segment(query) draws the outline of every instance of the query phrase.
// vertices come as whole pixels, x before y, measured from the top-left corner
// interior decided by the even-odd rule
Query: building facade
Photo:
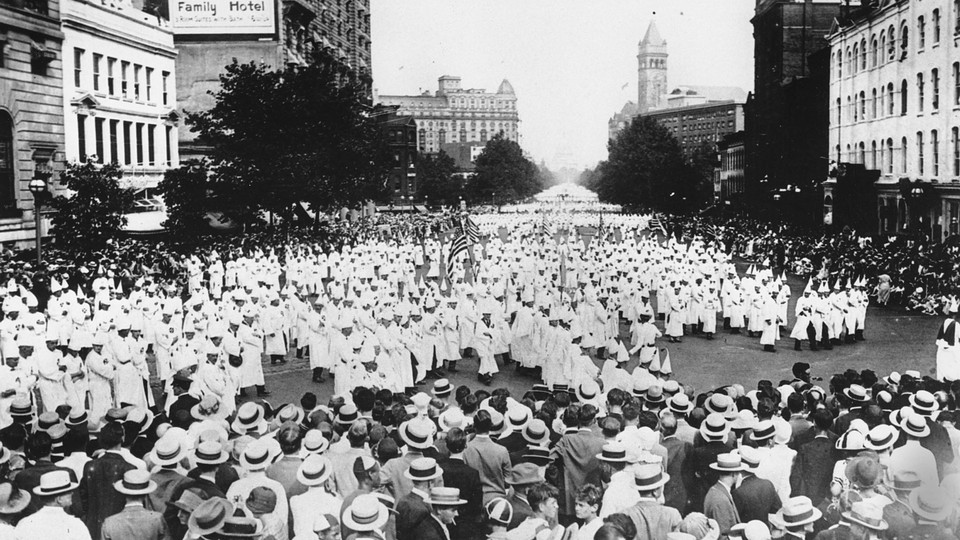
[[[61,0],[64,60],[63,99],[66,161],[81,162],[92,159],[100,163],[118,163],[124,171],[123,185],[137,189],[140,201],[151,200],[151,192],[162,179],[166,169],[179,167],[178,138],[180,115],[177,109],[175,63],[176,55],[172,31],[167,21],[139,10],[128,3],[109,3]]]
[[[669,130],[680,143],[685,155],[689,156],[704,145],[708,145],[713,149],[726,136],[744,129],[744,121],[743,104],[732,101],[722,101],[682,106],[644,113],[638,115],[651,118]]]
[[[883,0],[858,10],[836,24],[830,36],[830,119],[828,152],[835,163],[859,165],[879,176],[874,184],[876,200],[861,201],[875,206],[878,232],[893,234],[910,231],[928,235],[938,241],[960,231],[960,65],[956,47],[960,42],[960,2],[953,0]],[[827,182],[824,205],[833,206],[838,179]]]
[[[231,18],[212,19],[201,12],[178,12],[175,7],[180,3],[170,2],[170,18],[178,54],[176,62],[176,90],[183,110],[196,112],[210,109],[214,104],[212,93],[220,89],[219,76],[231,62],[263,64],[272,69],[302,65],[309,62],[315,49],[323,49],[350,67],[367,87],[368,95],[372,95],[371,38],[369,0],[248,0],[242,4],[258,6],[257,12],[236,14]],[[205,156],[210,148],[187,128],[179,131],[182,159]],[[225,15],[236,2],[229,0],[206,0],[202,5],[214,6]]]
[[[754,90],[746,102],[746,188],[751,199],[751,208],[770,211],[772,218],[779,213],[774,200],[779,191],[791,185],[791,192],[801,185],[798,204],[809,200],[812,207],[796,214],[801,217],[817,214],[820,186],[828,161],[823,150],[827,140],[828,102],[829,85],[827,61],[817,62],[818,55],[827,49],[827,36],[835,19],[842,16],[848,7],[860,4],[859,0],[758,0],[752,21],[755,43]]]
[[[483,89],[462,89],[460,76],[443,76],[438,79],[439,87],[433,96],[428,92],[418,96],[382,95],[377,97],[378,104],[389,106],[399,106],[398,115],[414,117],[417,125],[417,141],[419,151],[425,153],[438,153],[443,145],[450,143],[485,142],[499,133],[510,140],[520,143],[519,127],[520,122],[517,105],[517,97],[512,85],[504,79],[495,93],[487,92]]]
[[[388,146],[392,161],[392,167],[389,175],[388,186],[392,200],[396,204],[413,204],[415,195],[418,188],[416,179],[417,149],[417,125],[413,118],[399,115],[396,107],[379,107],[376,112],[379,125]]]
[[[745,166],[745,154],[744,131],[738,131],[722,138],[718,144],[718,172],[715,183],[715,193],[717,202],[724,204],[735,200],[744,192]]]
[[[667,62],[668,58],[667,43],[661,36],[654,21],[651,21],[644,36],[638,44],[638,94],[637,109],[640,114],[652,110],[662,108],[668,88],[668,79]]]

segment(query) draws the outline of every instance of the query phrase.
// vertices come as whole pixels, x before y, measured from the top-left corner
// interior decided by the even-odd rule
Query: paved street
[[[815,377],[823,377],[825,386],[832,374],[847,369],[874,369],[882,376],[893,370],[917,369],[925,375],[934,367],[935,347],[934,342],[941,318],[919,315],[896,309],[869,308],[864,342],[836,347],[831,351],[810,352],[805,346],[802,352],[793,351],[793,340],[781,339],[778,343],[778,353],[764,353],[757,338],[720,333],[711,341],[699,336],[686,336],[680,344],[669,344],[663,339],[659,345],[669,349],[675,378],[699,391],[727,384],[740,383],[752,388],[761,379],[779,380],[792,378],[791,367],[795,361],[810,362]],[[332,392],[332,381],[319,385],[311,382],[306,360],[291,360],[286,366],[268,367],[267,384],[273,395],[269,400],[275,404],[297,400],[306,391],[316,392],[324,403]],[[532,378],[516,375],[512,367],[497,375],[491,387],[507,386],[517,397],[535,382]],[[454,385],[465,384],[475,389],[481,385],[476,379],[477,361],[461,361],[458,366],[459,372],[450,377]],[[788,276],[793,295],[790,307],[790,325],[793,323],[793,307],[806,282]],[[621,327],[621,336],[627,340],[626,326]],[[631,370],[638,363],[634,359],[628,366]],[[746,265],[741,263],[737,268],[742,272]],[[429,382],[421,387],[429,390]],[[662,320],[657,325],[663,330]]]

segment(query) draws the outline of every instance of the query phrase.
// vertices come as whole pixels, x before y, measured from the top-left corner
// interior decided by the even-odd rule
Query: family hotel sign
[[[224,34],[273,35],[276,30],[276,17],[275,0],[169,0],[172,27],[176,34]]]

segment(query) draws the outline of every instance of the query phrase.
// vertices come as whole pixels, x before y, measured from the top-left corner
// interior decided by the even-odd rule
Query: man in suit
[[[769,526],[768,515],[776,513],[781,507],[781,501],[772,482],[756,476],[755,472],[761,461],[761,454],[759,450],[753,447],[743,446],[740,451],[744,468],[740,485],[732,491],[733,500],[742,522],[758,520]]]
[[[454,525],[451,533],[454,538],[478,538],[481,524],[482,488],[479,472],[467,465],[462,458],[466,445],[466,436],[463,430],[459,428],[453,428],[446,435],[446,446],[450,453],[450,457],[438,463],[443,471],[443,486],[458,488],[461,497],[467,502],[459,509],[461,516],[460,523]]]
[[[596,417],[599,411],[594,405],[588,403],[579,408],[573,406],[567,409],[565,415],[577,414],[579,429],[575,431],[569,431],[563,435],[552,452],[555,458],[561,460],[563,471],[563,501],[560,501],[560,510],[563,515],[574,516],[575,494],[589,476],[597,470],[600,462],[596,459],[596,455],[601,453],[605,443],[603,437],[595,432],[592,428],[596,426]]]
[[[531,447],[539,447],[546,448],[550,441],[550,431],[545,422],[539,418],[528,421],[522,430],[523,445],[518,450],[510,452],[510,458],[511,464],[515,465],[525,460],[523,457]],[[497,444],[502,444],[499,440]]]
[[[275,437],[280,444],[283,457],[278,461],[269,466],[266,471],[267,477],[278,482],[284,487],[288,499],[306,492],[308,488],[297,481],[297,473],[304,460],[300,458],[301,444],[301,436],[299,427],[291,423],[280,428]]]
[[[686,460],[687,455],[692,448],[692,444],[680,439],[676,434],[678,425],[677,419],[672,415],[665,415],[661,423],[661,429],[663,436],[661,443],[667,450],[667,468],[666,472],[671,476],[664,489],[665,504],[676,509],[682,513],[686,510],[687,503],[687,492],[683,480],[683,472],[682,468]]]
[[[435,487],[430,490],[427,502],[430,506],[431,510],[428,516],[419,522],[413,530],[411,538],[419,540],[458,540],[459,537],[451,536],[451,528],[455,523],[456,518],[459,514],[459,508],[468,502],[460,498],[459,489],[447,487]]]
[[[427,501],[430,490],[442,476],[443,472],[437,465],[433,458],[420,457],[411,462],[406,472],[406,476],[412,482],[412,487],[409,493],[397,501],[396,509],[397,513],[396,528],[397,540],[423,540],[416,533],[423,522],[430,519],[431,509]]]
[[[510,459],[506,448],[491,440],[490,433],[493,423],[490,412],[486,410],[480,410],[475,414],[473,425],[476,432],[475,438],[467,444],[463,454],[464,463],[479,472],[482,488],[484,504],[497,497],[505,497],[506,493],[505,477],[510,473]]]
[[[508,529],[513,529],[525,520],[534,515],[534,511],[527,497],[527,490],[532,486],[544,481],[540,474],[539,467],[531,463],[521,463],[512,468],[510,476],[506,481],[511,487],[513,492],[507,499],[513,509],[513,515]]]
[[[157,484],[150,479],[150,474],[146,471],[134,469],[124,472],[123,479],[114,483],[114,489],[119,493],[125,496],[126,502],[122,511],[107,518],[103,523],[101,540],[163,540],[167,538],[167,529],[161,513],[155,511],[147,510],[144,505],[147,496],[157,489]]]
[[[708,489],[717,482],[718,476],[716,471],[710,468],[710,464],[714,463],[718,455],[729,452],[733,449],[726,443],[731,427],[722,414],[716,413],[711,413],[703,420],[698,433],[704,442],[693,447],[687,455],[686,461],[683,465],[684,484],[687,489],[689,504],[687,511],[692,512],[701,512],[703,508],[703,502]]]
[[[79,480],[73,470],[55,465],[51,462],[52,440],[49,434],[43,431],[38,431],[30,436],[27,440],[25,446],[26,461],[27,465],[15,477],[14,484],[20,489],[29,493],[33,493],[33,489],[39,485],[41,476],[45,473],[58,470],[69,471],[71,482]],[[33,497],[25,510],[24,515],[32,514],[41,508],[44,504],[37,497]]]
[[[791,493],[796,495],[805,496],[818,503],[827,497],[832,476],[833,467],[836,460],[835,447],[837,436],[830,431],[833,425],[833,415],[826,409],[820,409],[811,414],[814,424],[815,435],[812,440],[801,445],[798,451],[791,473]]]
[[[718,523],[721,536],[726,537],[733,526],[741,522],[740,516],[731,493],[733,488],[739,480],[744,467],[738,454],[732,453],[719,454],[715,462],[710,464],[710,468],[718,473],[718,480],[708,491],[704,501],[704,514]]]
[[[79,491],[80,515],[84,515],[92,538],[100,538],[101,525],[106,518],[123,510],[126,503],[126,497],[115,489],[114,484],[123,478],[124,473],[135,468],[120,453],[124,432],[122,423],[111,421],[102,427],[98,438],[104,453],[98,458],[87,463],[84,468],[84,475],[80,482]]]
[[[190,490],[200,493],[202,499],[206,500],[214,497],[225,498],[225,492],[219,488],[216,482],[217,471],[221,464],[226,463],[229,457],[219,442],[213,441],[206,441],[198,445],[193,452],[193,460],[197,466],[188,473],[188,480],[181,483],[171,492],[169,501],[179,501],[185,491]],[[168,505],[164,512],[164,518],[172,538],[182,538],[186,532],[186,526],[177,518],[180,511],[175,505]]]

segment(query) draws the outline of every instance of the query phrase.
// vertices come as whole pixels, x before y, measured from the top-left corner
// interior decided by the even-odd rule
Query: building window
[[[941,18],[939,9],[934,9],[932,13],[933,37],[933,44],[939,44],[941,36]]]
[[[960,177],[960,128],[954,127],[951,131],[951,141],[953,157],[953,163],[952,172],[954,177]]]
[[[86,142],[85,125],[86,115],[77,115],[78,155],[78,161],[82,163],[86,161]]]
[[[918,99],[918,112],[923,112],[924,108],[924,93],[925,95],[924,86],[924,78],[922,73],[917,75]]]
[[[878,97],[877,90],[873,88],[871,99],[871,119],[877,119],[877,101]]]
[[[939,70],[935,68],[931,72],[931,105],[933,110],[935,111],[939,109]]]
[[[95,145],[98,163],[104,163],[104,127],[105,123],[103,118],[95,118],[94,128],[95,130]]]
[[[107,91],[109,95],[115,95],[115,75],[116,59],[108,57],[107,62]]]
[[[4,111],[0,111],[0,208],[7,210],[16,208],[15,171],[16,151],[14,141],[14,126],[11,115]]]
[[[887,92],[888,111],[887,114],[891,116],[894,114],[895,108],[894,91],[894,87],[892,83],[888,83]]]
[[[879,59],[878,58],[878,42],[876,37],[873,37],[871,43],[871,55],[870,57],[871,67],[877,67]]]
[[[109,125],[109,138],[110,160],[111,163],[119,163],[118,144],[118,130],[119,120],[111,119]]]
[[[123,126],[123,132],[124,158],[123,165],[130,165],[132,161],[132,153],[133,137],[132,122],[124,121]]]
[[[141,100],[141,74],[142,68],[140,65],[134,64],[133,80],[134,82],[134,98],[137,102]]]
[[[871,155],[870,153],[871,158],[870,169],[877,169],[879,165],[877,160],[878,158],[877,153],[878,151],[877,142],[872,140],[871,145]]]
[[[129,98],[128,78],[129,66],[129,62],[125,61],[121,61],[121,94],[123,98]]]
[[[146,125],[148,146],[147,148],[148,152],[148,162],[150,166],[156,166],[155,153],[155,130],[156,126],[150,125]]]
[[[860,142],[858,146],[858,162],[865,165],[866,161],[866,151],[864,142]]]
[[[95,53],[93,56],[93,87],[94,91],[101,91],[101,67],[103,56]]]
[[[939,176],[939,138],[937,130],[931,130],[931,154],[932,158],[931,167],[931,174],[934,178]]]
[[[909,41],[909,29],[906,22],[901,25],[900,40],[900,50],[901,48],[900,58],[901,60],[905,59],[908,51]]]
[[[143,133],[145,124],[137,122],[135,126],[136,138],[137,138],[136,149],[136,161],[135,166],[144,166],[144,146]]]
[[[152,102],[152,85],[153,69],[148,66],[145,70],[145,89],[146,91],[145,98],[147,102]]]
[[[842,78],[842,72],[843,52],[841,51],[837,51],[837,65],[836,63],[837,69],[837,78],[840,79]]]
[[[856,74],[858,70],[858,66],[859,64],[858,60],[859,56],[859,45],[855,44],[853,48],[852,55],[849,55],[849,61],[851,65],[851,70],[850,70],[852,74]]]
[[[860,46],[860,70],[867,70],[867,48],[866,39],[862,39]]]
[[[901,171],[900,169],[901,174],[907,174],[908,154],[908,145],[906,137],[902,137],[901,142]]]
[[[84,50],[79,48],[74,48],[73,52],[74,54],[74,84],[75,88],[80,88],[82,83],[82,69]]]
[[[162,104],[167,107],[169,98],[168,95],[168,86],[169,72],[163,71],[162,74]]]
[[[866,114],[866,99],[865,92],[861,91],[860,94],[860,117],[861,121],[865,121],[867,119]]]
[[[883,55],[886,54],[887,48],[886,35],[884,31],[881,31],[878,58],[878,65],[884,63],[883,59]]]
[[[886,168],[887,174],[894,174],[894,149],[892,137],[886,140],[886,150],[885,154],[886,162]]]
[[[953,65],[953,78],[954,94],[953,96],[954,106],[960,106],[960,62],[954,62]]]
[[[174,143],[173,138],[173,130],[172,126],[165,125],[165,163],[168,167],[172,166],[172,147]]]
[[[917,158],[917,174],[921,177],[924,173],[924,149],[923,132],[916,132]]]
[[[918,50],[922,50],[925,46],[925,21],[923,16],[919,16],[917,24],[918,30]]]
[[[960,34],[960,0],[954,0],[953,4],[954,4],[955,28],[954,33],[955,35]]]
[[[900,115],[907,115],[908,89],[908,85],[906,80],[902,80],[901,87],[901,110]]]

